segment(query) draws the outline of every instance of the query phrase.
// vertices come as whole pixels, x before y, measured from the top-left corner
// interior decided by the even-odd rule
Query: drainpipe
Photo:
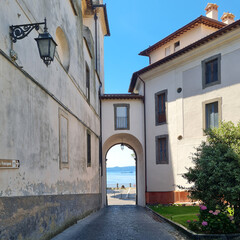
[[[95,27],[95,49],[96,57],[95,62],[96,66],[96,70],[98,73],[98,63],[97,59],[98,57],[98,44],[97,46],[98,41],[96,40],[98,40],[97,36],[98,36],[97,26],[97,22],[98,18],[96,12],[96,8],[103,8],[105,13],[106,13],[106,4],[96,4],[98,5],[93,5],[92,8],[94,9],[94,13]],[[110,36],[110,33],[108,32],[107,36]]]
[[[97,62],[98,54],[98,49],[97,44],[98,46],[98,40],[97,42],[98,38],[97,25],[98,16],[97,18],[96,9],[95,12],[94,16],[95,24],[95,68],[97,73],[98,71],[98,60]]]
[[[145,103],[146,99],[146,88],[144,80],[139,76],[141,75],[138,75],[138,78],[142,81],[144,88],[144,96],[143,100],[144,108],[144,151],[145,155],[144,153],[145,161],[145,194],[147,191],[147,148],[146,133],[146,107]]]
[[[100,111],[100,131],[99,146],[99,161],[101,169],[101,176],[103,176],[102,161],[102,105],[101,96],[102,82],[99,87],[99,95]]]

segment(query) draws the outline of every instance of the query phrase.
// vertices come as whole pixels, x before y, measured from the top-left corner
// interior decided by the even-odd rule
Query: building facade
[[[99,94],[104,87],[104,36],[110,35],[108,23],[106,7],[101,0],[90,0],[38,1],[22,0],[20,1],[7,1],[1,5],[0,26],[0,133],[0,239],[44,239],[48,237],[91,212],[101,208],[101,181],[99,156],[101,143],[100,105]],[[39,32],[43,32],[43,25],[37,32],[34,28],[27,37],[12,44],[8,28],[13,25],[30,24],[43,21],[46,16],[48,30],[57,44],[54,61],[47,68],[40,58],[35,40]]]
[[[240,21],[234,21],[234,15],[230,13],[223,13],[222,21],[218,21],[218,5],[209,3],[206,8],[206,16],[201,16],[140,53],[140,55],[149,56],[150,65],[134,73],[131,80],[129,89],[130,95],[137,95],[142,96],[142,115],[134,116],[136,120],[133,125],[141,124],[144,137],[142,143],[144,151],[143,155],[145,170],[143,176],[137,176],[145,180],[145,204],[163,203],[163,204],[189,201],[187,192],[177,186],[183,186],[186,190],[189,185],[182,176],[192,164],[191,156],[195,152],[195,148],[206,138],[203,130],[212,127],[218,127],[219,121],[232,121],[236,124],[240,119],[240,104],[239,100],[240,83],[239,79],[240,71],[238,66],[240,55]],[[103,108],[116,104],[122,104],[122,100],[112,100],[112,104],[107,100],[103,98]],[[109,128],[103,128],[103,140],[105,134],[111,134]],[[130,134],[134,132],[131,127],[124,132]],[[118,129],[112,135],[124,131]]]

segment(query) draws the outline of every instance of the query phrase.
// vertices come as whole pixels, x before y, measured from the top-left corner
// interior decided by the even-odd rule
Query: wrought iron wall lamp
[[[44,22],[29,24],[18,25],[14,25],[10,26],[10,36],[13,43],[16,43],[18,39],[19,40],[24,38],[34,29],[39,30],[39,25],[44,25],[44,32],[39,34],[38,38],[34,38],[37,42],[40,57],[47,66],[54,60],[55,50],[55,49],[57,45],[50,34],[48,33],[47,28],[46,18],[45,17]]]

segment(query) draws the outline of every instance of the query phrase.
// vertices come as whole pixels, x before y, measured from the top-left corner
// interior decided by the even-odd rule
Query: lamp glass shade
[[[37,42],[38,47],[40,56],[42,60],[43,60],[46,65],[49,65],[51,61],[53,61],[55,53],[55,49],[57,45],[56,43],[48,32],[45,32],[41,34],[40,33],[38,38],[35,38],[35,39]]]

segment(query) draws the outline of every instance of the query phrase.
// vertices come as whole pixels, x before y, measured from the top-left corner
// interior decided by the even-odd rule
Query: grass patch
[[[199,214],[199,206],[161,206],[157,205],[159,206],[150,206],[150,208],[154,211],[167,218],[188,228],[187,220],[191,220],[198,219],[196,215],[197,214]]]

